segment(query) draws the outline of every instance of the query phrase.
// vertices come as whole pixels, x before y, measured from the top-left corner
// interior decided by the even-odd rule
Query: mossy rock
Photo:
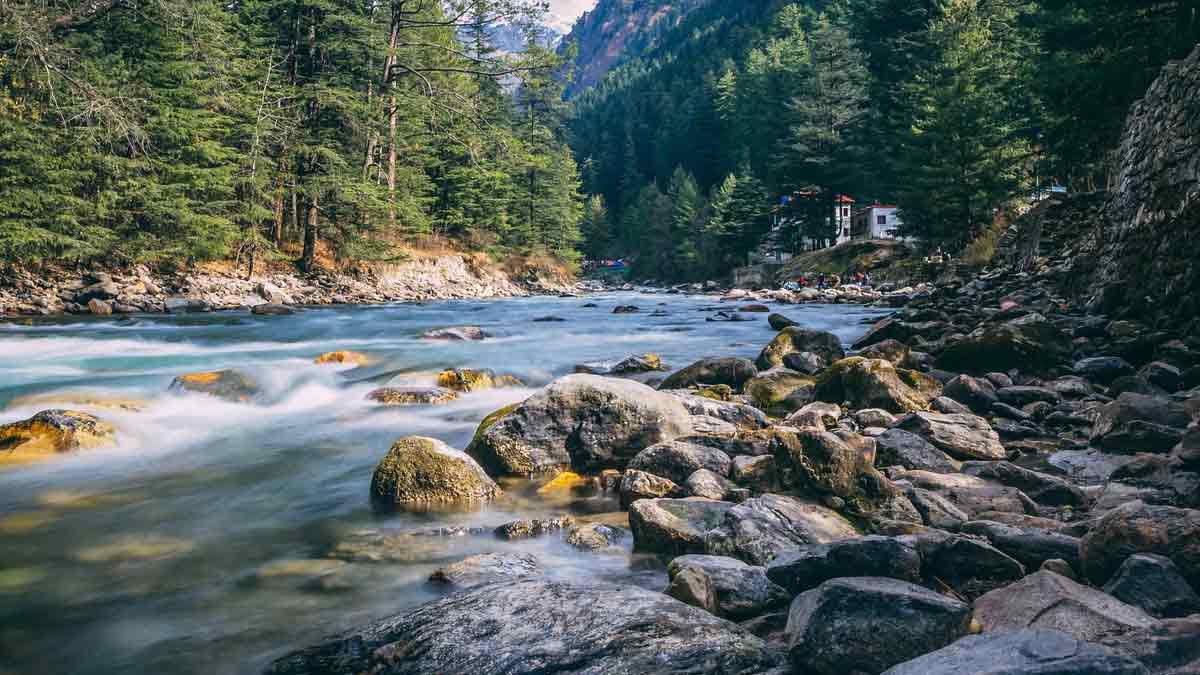
[[[391,387],[374,390],[367,395],[368,399],[386,406],[445,405],[458,399],[458,394],[454,391],[438,387]]]
[[[865,357],[854,356],[839,360],[833,363],[826,369],[817,375],[815,379],[816,389],[817,400],[840,403],[846,400],[844,388],[844,375],[860,363],[866,361]]]
[[[792,326],[784,329],[762,350],[755,364],[759,370],[765,370],[784,365],[784,357],[791,353],[804,352],[811,352],[831,363],[843,358],[845,354],[839,338],[832,333],[808,329],[797,326]]]
[[[348,365],[363,366],[371,363],[371,359],[366,355],[362,353],[354,351],[335,351],[320,355],[313,362],[318,365]]]
[[[800,406],[788,405],[789,399],[806,403],[811,399],[811,393],[815,386],[814,379],[801,373],[781,368],[777,368],[763,372],[746,383],[745,392],[751,399],[755,406],[768,413],[787,414]],[[808,389],[804,396],[792,397],[796,392],[803,389]]]
[[[398,508],[431,508],[451,506],[477,506],[494,500],[501,494],[500,489],[471,457],[435,439],[420,437],[406,437],[396,442],[376,468],[370,487],[372,503],[383,510]]]
[[[510,414],[520,407],[521,403],[515,403],[499,409],[488,415],[481,421],[472,439],[472,445],[478,442],[485,433],[501,419]]]
[[[722,402],[727,402],[731,401],[734,393],[732,388],[728,385],[719,384],[717,385],[705,386],[701,387],[695,392],[698,396],[712,400]]]
[[[464,393],[486,390],[496,388],[515,387],[525,385],[517,378],[510,375],[496,375],[493,371],[484,369],[454,369],[444,371],[438,375],[438,386],[447,389]]]
[[[193,373],[177,376],[170,385],[170,391],[182,391],[206,394],[232,402],[245,402],[251,400],[259,391],[258,385],[251,378],[235,370],[214,371]]]
[[[921,390],[910,385],[909,380],[925,390],[935,389],[940,393],[940,388],[918,373],[909,371],[908,382],[890,362],[880,359],[867,359],[860,357],[852,357],[836,363],[818,376],[816,395],[818,400],[836,403],[849,402],[854,409],[879,408],[894,413],[912,412],[927,409],[931,398]]]
[[[900,368],[896,369],[897,374],[904,383],[918,392],[930,400],[934,399],[942,395],[943,386],[941,382],[934,378],[918,371]]]
[[[0,426],[0,463],[19,463],[47,458],[57,454],[98,447],[110,444],[114,441],[115,431],[111,425],[90,414],[71,410],[49,410],[40,412],[28,419]]]

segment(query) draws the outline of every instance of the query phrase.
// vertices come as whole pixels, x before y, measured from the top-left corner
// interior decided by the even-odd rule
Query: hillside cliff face
[[[563,41],[564,46],[574,44],[579,48],[575,63],[575,73],[566,93],[572,95],[597,83],[611,69],[623,62],[641,55],[655,46],[657,38],[678,24],[680,20],[693,10],[707,4],[713,0],[600,0],[594,9],[586,13],[577,21],[569,35]]]
[[[1118,156],[1116,185],[1106,204],[1102,223],[1090,244],[1097,253],[1097,305],[1109,312],[1121,307],[1126,313],[1170,319],[1178,324],[1192,323],[1193,330],[1200,329],[1200,214],[1200,47],[1186,59],[1169,64],[1130,112]]]

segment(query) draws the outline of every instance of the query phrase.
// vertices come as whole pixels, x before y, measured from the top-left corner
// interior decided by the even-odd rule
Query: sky
[[[596,4],[596,0],[550,0],[551,11],[566,24],[567,28],[584,12],[590,9]]]

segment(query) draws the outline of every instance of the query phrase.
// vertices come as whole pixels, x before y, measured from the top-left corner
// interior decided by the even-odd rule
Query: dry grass
[[[961,257],[963,264],[975,269],[982,269],[988,266],[996,256],[999,240],[1008,227],[1005,219],[998,217],[992,224],[977,235],[965,248]]]

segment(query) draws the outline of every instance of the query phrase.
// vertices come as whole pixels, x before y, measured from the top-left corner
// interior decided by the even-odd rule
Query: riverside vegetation
[[[344,561],[406,560],[426,555],[429,538],[464,535],[486,541],[478,555],[441,562],[428,581],[441,598],[273,659],[265,673],[525,673],[555,671],[602,673],[1184,673],[1200,667],[1200,346],[1196,334],[1195,243],[1191,236],[1200,171],[1194,162],[1181,167],[1165,149],[1196,141],[1200,51],[1168,68],[1132,112],[1121,145],[1121,188],[1098,205],[1094,194],[1042,205],[1001,239],[998,263],[980,275],[952,276],[906,295],[904,305],[851,341],[776,314],[756,358],[708,357],[668,374],[654,354],[588,365],[487,416],[460,450],[434,439],[410,435],[397,439],[360,491],[381,515],[453,508],[468,512],[522,499],[532,484],[539,500],[561,499],[563,512],[482,527],[388,532],[339,544],[328,558],[297,562],[261,575],[300,574],[316,593],[345,589]],[[557,542],[602,559],[631,549],[667,569],[662,586],[555,577],[562,572],[533,552],[536,542]],[[41,453],[90,450],[112,428],[91,415],[51,411],[0,429],[6,445]],[[447,405],[456,395],[521,384],[508,376],[461,369],[440,374],[437,389],[374,398],[393,406]],[[251,379],[228,370],[180,376],[172,386],[248,406],[260,393]],[[643,312],[617,297],[579,307],[629,322],[654,321],[670,311]],[[462,327],[426,332],[425,339],[488,343],[488,330]],[[1146,272],[1139,247],[1164,247],[1173,264]],[[371,356],[340,353],[320,360],[352,365]],[[1139,294],[1172,288],[1170,298]]]

